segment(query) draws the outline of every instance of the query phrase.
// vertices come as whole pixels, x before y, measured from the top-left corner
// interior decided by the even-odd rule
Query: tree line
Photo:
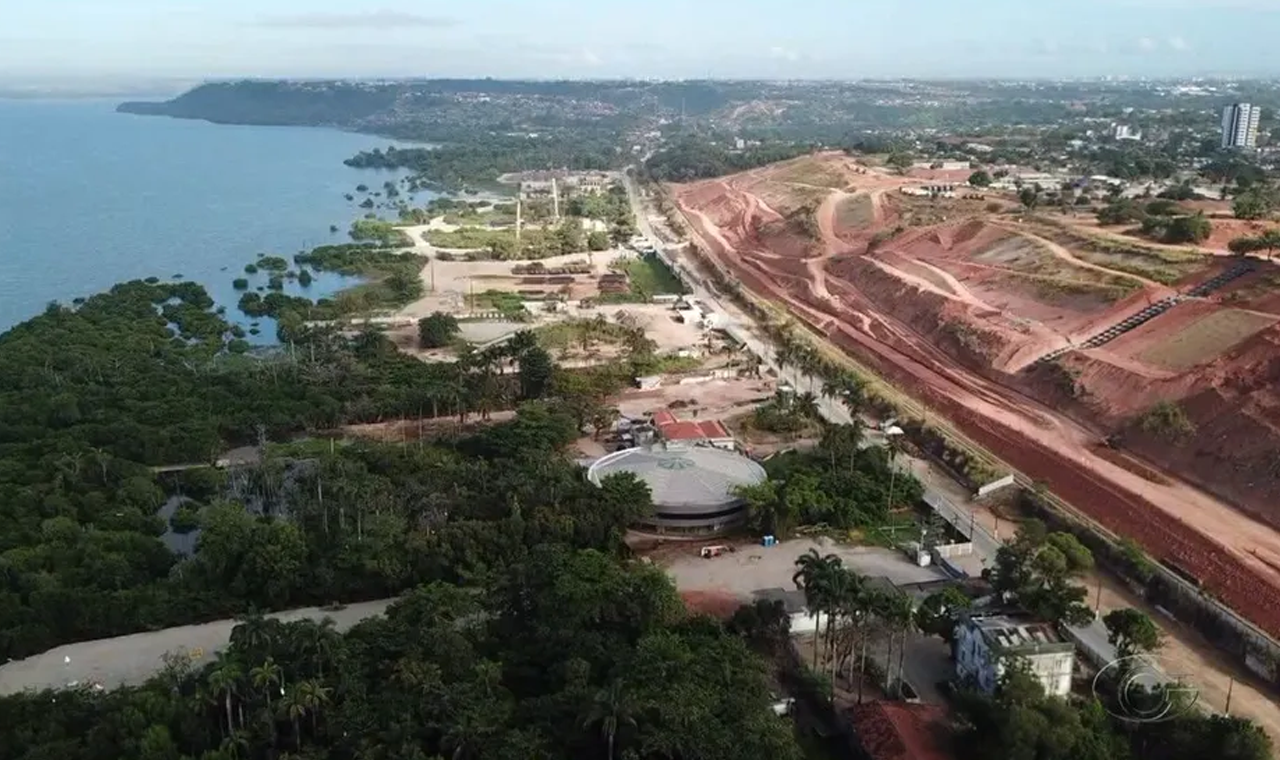
[[[643,163],[642,171],[646,179],[659,182],[684,182],[726,175],[808,154],[817,147],[810,143],[769,143],[739,150],[694,135],[688,136],[657,152]]]

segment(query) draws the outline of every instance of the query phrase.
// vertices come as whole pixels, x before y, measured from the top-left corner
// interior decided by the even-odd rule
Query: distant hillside
[[[405,90],[401,87],[349,85],[338,83],[298,83],[243,81],[201,85],[171,100],[163,102],[126,102],[117,107],[119,112],[206,120],[218,123],[355,127],[392,109]]]
[[[207,120],[218,123],[325,126],[439,142],[465,139],[476,132],[553,134],[562,132],[603,131],[617,134],[659,117],[684,112],[689,115],[709,114],[754,91],[740,83],[681,83],[483,80],[434,80],[389,82],[315,81],[240,81],[203,84],[167,102],[126,102],[117,107],[120,112]]]

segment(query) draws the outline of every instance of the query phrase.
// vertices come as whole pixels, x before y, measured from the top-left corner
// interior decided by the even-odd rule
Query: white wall
[[[1003,663],[995,662],[985,640],[980,631],[962,624],[958,626],[956,644],[956,670],[959,677],[964,678],[972,676],[983,691],[990,693],[994,691],[1005,670]],[[1065,696],[1070,693],[1074,664],[1074,650],[1068,652],[1036,654],[1022,657],[1049,695]]]

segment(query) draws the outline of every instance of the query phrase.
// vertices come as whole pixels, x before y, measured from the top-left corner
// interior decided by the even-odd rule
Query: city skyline
[[[1029,5],[1000,0],[948,3],[941,0],[905,0],[888,8],[862,8],[832,0],[798,0],[788,6],[784,23],[767,6],[714,0],[687,7],[672,0],[651,0],[643,5],[611,3],[589,5],[561,0],[517,3],[512,0],[481,0],[466,6],[390,0],[355,8],[330,0],[231,0],[215,5],[187,0],[120,0],[109,5],[81,0],[52,0],[9,9],[0,39],[0,85],[80,81],[136,82],[248,77],[301,77],[696,78],[848,79],[887,77],[920,78],[1051,78],[1231,76],[1280,76],[1280,56],[1269,43],[1280,31],[1280,5],[1262,0],[1085,0]]]

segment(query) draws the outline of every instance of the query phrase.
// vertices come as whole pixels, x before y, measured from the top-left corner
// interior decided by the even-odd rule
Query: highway
[[[634,180],[628,175],[625,181],[639,230],[673,270],[681,274],[693,297],[717,314],[723,329],[759,357],[763,366],[775,372],[780,381],[785,381],[802,392],[812,390],[818,398],[818,407],[824,418],[836,424],[848,424],[853,420],[843,404],[819,394],[822,382],[791,367],[780,369],[777,365],[776,354],[767,341],[753,330],[749,320],[736,309],[726,305],[693,273],[681,264],[669,246],[663,243],[654,230],[651,218]],[[1001,542],[973,520],[971,510],[955,504],[939,491],[926,487],[925,502],[974,543],[974,553],[987,568],[993,566]],[[1095,619],[1090,625],[1068,629],[1079,645],[1093,662],[1108,663],[1118,658],[1115,649],[1108,641],[1108,634],[1100,619]],[[865,445],[881,445],[884,438],[868,428],[869,435]],[[922,464],[940,478],[950,477],[925,460]],[[909,471],[910,464],[896,463],[900,472]]]

